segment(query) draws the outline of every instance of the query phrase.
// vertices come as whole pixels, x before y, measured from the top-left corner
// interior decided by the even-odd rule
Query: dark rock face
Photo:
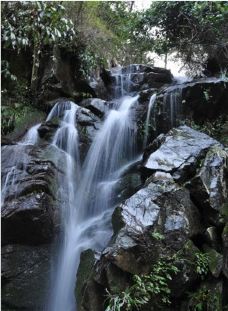
[[[80,98],[80,93],[84,93],[90,96],[96,97],[96,93],[86,80],[81,76],[80,71],[80,61],[78,57],[77,53],[68,50],[63,48],[58,48],[56,47],[52,50],[47,51],[40,61],[39,74],[36,93],[37,93],[36,104],[44,110],[47,111],[48,103],[60,97],[64,97],[71,98],[76,100]]]
[[[168,131],[173,127],[180,125],[180,123],[187,119],[196,122],[197,124],[201,124],[206,121],[212,121],[219,117],[228,113],[228,109],[226,104],[228,100],[228,82],[222,79],[211,78],[209,79],[202,79],[195,81],[178,84],[161,89],[157,96],[155,111],[156,119],[156,126],[157,134],[169,132]]]
[[[147,149],[144,155],[141,168],[142,177],[146,181],[143,187],[115,209],[112,220],[114,233],[109,245],[101,254],[100,258],[93,259],[93,263],[90,267],[90,276],[85,278],[80,277],[77,284],[78,310],[104,310],[106,289],[113,294],[123,292],[131,283],[132,275],[136,274],[140,275],[149,273],[153,265],[159,260],[175,256],[174,264],[179,268],[179,272],[175,275],[169,285],[172,299],[178,302],[163,310],[185,310],[190,302],[186,300],[186,291],[194,290],[194,286],[202,281],[197,271],[197,255],[201,250],[209,255],[209,278],[216,283],[220,282],[219,292],[220,298],[226,287],[221,278],[221,273],[227,274],[227,250],[221,255],[221,248],[226,249],[227,232],[224,228],[223,239],[223,247],[216,234],[224,227],[225,219],[221,220],[222,208],[227,198],[227,186],[226,169],[227,154],[223,146],[213,139],[186,126],[183,126],[172,130],[166,135],[160,135]],[[82,276],[82,264],[88,259],[85,252],[83,260],[80,264],[78,275]],[[214,238],[210,233],[213,225]],[[216,249],[210,248],[214,245],[216,239]],[[153,311],[153,301],[150,305]],[[213,220],[210,214],[212,210]],[[195,179],[199,180],[196,185]]]
[[[111,69],[111,71],[106,70],[104,76],[103,74],[103,79],[107,89],[110,91],[114,89],[114,93],[119,90],[115,89],[117,83],[121,88],[121,85],[126,92],[131,93],[138,92],[152,88],[159,88],[165,85],[170,84],[173,80],[173,78],[170,71],[165,69],[150,66],[138,65],[130,65],[125,67],[116,67]]]
[[[84,159],[95,136],[98,130],[100,129],[101,125],[101,119],[96,114],[92,113],[89,109],[82,107],[80,107],[77,112],[76,120],[79,137],[80,147],[80,153],[81,159]]]
[[[2,207],[2,244],[15,243],[37,244],[50,241],[53,237],[54,231],[54,221],[56,205],[55,199],[56,179],[57,170],[54,164],[47,159],[43,159],[43,150],[33,146],[17,145],[5,146],[2,152],[2,165],[3,197],[4,203]],[[4,190],[11,184],[8,191]]]
[[[45,285],[49,276],[50,266],[50,245],[34,246],[13,244],[11,245],[7,245],[3,247],[1,252],[2,258],[1,265],[2,263],[2,310],[38,310],[42,309],[43,303],[47,293],[47,289]]]
[[[64,166],[60,164],[61,156],[54,147],[45,145],[36,146],[30,145],[14,144],[16,145],[7,145],[2,148],[2,216],[1,214],[2,233],[2,310],[38,310],[42,309],[47,290],[46,286],[50,275],[51,243],[58,229],[59,223],[59,203],[57,197],[57,177],[60,177],[64,170]]]

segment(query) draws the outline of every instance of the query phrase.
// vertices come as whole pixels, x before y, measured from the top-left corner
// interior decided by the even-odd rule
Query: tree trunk
[[[39,57],[40,51],[40,44],[36,43],[35,45],[34,43],[33,56],[32,74],[31,77],[31,91],[33,95],[36,93],[38,84],[38,74],[40,62],[40,55]]]
[[[166,53],[165,56],[165,69],[167,69],[167,63],[168,57],[168,53]]]

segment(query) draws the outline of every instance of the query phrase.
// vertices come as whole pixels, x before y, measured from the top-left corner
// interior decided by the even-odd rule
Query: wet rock
[[[76,122],[80,125],[91,126],[91,125],[95,126],[95,123],[100,121],[100,118],[99,118],[93,113],[88,109],[84,108],[79,108],[77,112],[76,118]]]
[[[224,284],[219,280],[213,280],[209,282],[207,281],[203,282],[198,288],[195,288],[195,292],[191,291],[188,294],[188,300],[181,304],[180,311],[191,310],[193,310],[198,306],[202,307],[202,310],[214,311],[215,310],[226,310],[222,300],[223,292],[225,292]]]
[[[93,268],[97,260],[95,252],[94,252],[90,249],[83,252],[82,253],[80,257],[80,264],[78,268],[77,275],[77,282],[75,292],[76,297],[78,297],[77,302],[80,311],[85,310],[87,309],[84,307],[82,302],[85,300],[86,301],[91,305],[91,310],[99,310],[99,309],[102,304],[102,302],[101,297],[99,300],[99,295],[95,294],[98,292],[99,294],[99,284],[97,284],[94,280],[90,280],[93,273]]]
[[[35,102],[41,109],[47,112],[48,102],[55,100],[61,97],[71,98],[76,100],[82,98],[82,93],[88,96],[96,97],[96,93],[86,80],[82,76],[80,72],[80,61],[77,54],[75,51],[71,51],[66,47],[56,47],[50,48],[42,56],[40,60],[39,75],[37,78],[37,84]]]
[[[223,266],[223,255],[219,253],[214,249],[207,247],[205,247],[206,253],[208,254],[209,262],[209,269],[212,275],[216,278],[218,278],[222,270]]]
[[[224,229],[223,238],[223,248],[221,242],[221,231],[227,219],[227,211],[224,215],[225,200],[227,196],[226,173],[226,153],[224,147],[215,140],[204,134],[196,131],[186,126],[171,130],[167,135],[161,134],[145,151],[141,168],[142,176],[145,182],[144,186],[116,208],[113,214],[112,221],[114,233],[108,245],[102,253],[100,258],[95,264],[91,278],[85,282],[95,282],[99,284],[100,292],[95,294],[101,298],[107,288],[112,293],[119,293],[128,287],[134,274],[148,274],[151,270],[151,266],[159,260],[169,258],[175,255],[174,264],[180,269],[169,284],[172,299],[175,303],[166,310],[181,310],[181,304],[186,298],[186,292],[190,291],[202,281],[197,271],[197,259],[196,255],[204,249],[209,255],[210,278],[220,278],[222,274],[227,275],[227,255],[226,230]],[[85,308],[90,309],[90,303],[83,299],[81,303]],[[193,181],[199,176],[202,186],[198,187]],[[210,210],[214,211],[214,223],[210,217]],[[114,279],[117,274],[119,283]]]
[[[113,253],[113,259],[116,265],[121,268],[121,263],[116,262],[118,256],[116,256],[118,252],[122,248],[126,250],[136,245],[137,237],[148,231],[158,229],[165,237],[165,241],[174,249],[180,249],[189,237],[192,237],[200,232],[200,224],[196,220],[199,216],[196,208],[190,200],[189,192],[175,183],[170,175],[158,172],[152,179],[147,182],[147,186],[137,192],[123,203],[119,208],[119,219],[123,226],[121,230],[114,227],[114,232],[119,232],[116,238],[116,240],[109,255]],[[115,223],[115,219],[113,219],[113,223]],[[131,269],[132,265],[128,268]]]
[[[29,246],[13,244],[11,245],[7,245],[3,247],[1,252],[2,258],[1,264],[2,270],[2,285],[1,289],[2,295],[2,310],[6,311],[9,310],[37,310],[42,308],[44,300],[47,294],[49,273],[50,269],[50,245],[34,246]]]
[[[1,139],[1,146],[10,145],[12,145],[17,144],[15,142],[8,138],[4,136],[2,136]]]
[[[195,122],[196,124],[201,125],[206,121],[214,121],[220,116],[226,116],[228,113],[228,109],[226,104],[228,100],[228,90],[227,86],[228,84],[226,80],[215,78],[211,78],[207,79],[200,79],[184,83],[172,85],[167,88],[162,88],[159,92],[157,96],[155,111],[157,132],[160,133],[166,133],[173,127],[179,126],[182,123],[190,120]]]
[[[199,250],[190,239],[184,245],[181,250],[179,250],[176,254],[176,258],[173,263],[178,269],[179,270],[176,275],[173,276],[173,280],[170,283],[171,295],[175,298],[179,298],[189,290],[197,281],[199,277],[197,273],[196,268],[194,264],[196,261],[196,254],[199,253]]]
[[[80,107],[77,112],[76,121],[76,125],[78,130],[80,146],[80,153],[81,159],[85,158],[91,144],[97,132],[100,128],[102,123],[101,124],[101,119],[94,114],[88,109],[86,108]]]
[[[56,131],[59,126],[60,120],[57,118],[56,118],[49,121],[45,122],[41,124],[37,131],[38,131],[40,138],[44,139],[48,141],[52,140],[51,139],[54,135]]]
[[[200,161],[198,170],[196,174],[187,185],[191,192],[191,194],[194,200],[202,210],[204,217],[212,224],[218,224],[220,216],[219,211],[221,211],[223,204],[226,202],[228,194],[227,165],[228,155],[225,149],[221,145],[217,145],[210,148],[207,153],[204,159]]]
[[[107,102],[98,98],[91,98],[93,99],[88,99],[84,100],[80,103],[80,107],[81,106],[85,108],[88,108],[90,111],[96,115],[101,118],[104,117],[105,113],[107,113],[109,109]]]
[[[148,158],[144,158],[143,169],[146,175],[149,175],[156,171],[163,171],[172,174],[175,180],[183,182],[185,180],[195,173],[199,160],[204,157],[205,154],[211,146],[220,145],[217,141],[211,138],[207,135],[200,132],[194,130],[186,126],[182,126],[172,130],[165,136],[159,136],[156,141],[157,146],[161,146],[154,152],[154,144],[152,144],[152,152]]]
[[[56,192],[57,187],[56,184],[57,168],[53,162],[44,157],[45,150],[38,147],[26,145],[15,145],[11,146],[6,146],[2,151],[2,183],[3,181],[2,198],[3,202],[2,209],[2,241],[3,245],[10,243],[16,243],[35,244],[44,243],[52,240],[54,234],[56,222],[55,221],[57,209]]]
[[[215,249],[217,249],[219,245],[219,236],[217,228],[214,226],[210,227],[209,226],[206,230],[205,235],[206,243]]]
[[[130,276],[136,274],[148,273],[151,269],[151,265],[161,258],[172,255],[186,247],[186,244],[190,238],[200,233],[201,229],[199,221],[199,215],[197,209],[191,201],[190,196],[188,191],[175,183],[170,174],[166,174],[162,172],[157,172],[147,183],[144,188],[138,191],[117,208],[113,215],[113,223],[114,235],[108,247],[102,253],[100,260],[96,263],[93,274],[92,280],[98,279],[104,290],[107,288],[111,290],[117,291],[124,288],[129,284]],[[196,274],[188,264],[185,268],[187,277],[183,278],[183,273],[179,276],[180,286],[187,288],[196,278]],[[116,273],[115,268],[119,273],[121,282],[112,288]],[[84,299],[82,303],[90,310],[90,305]],[[193,245],[191,252],[188,256],[193,256],[193,249],[198,250]],[[157,231],[162,239],[157,238]],[[112,266],[112,269],[107,268]]]

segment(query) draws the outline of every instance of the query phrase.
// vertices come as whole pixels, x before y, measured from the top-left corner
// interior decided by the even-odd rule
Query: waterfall
[[[74,286],[75,286],[76,273],[79,262],[81,252],[86,249],[91,248],[95,250],[100,250],[104,247],[111,235],[111,227],[110,223],[112,207],[110,200],[111,195],[120,176],[119,172],[121,167],[134,158],[134,127],[131,120],[132,116],[131,108],[137,101],[137,97],[133,97],[127,96],[116,102],[117,110],[111,110],[108,115],[102,127],[97,134],[89,150],[83,165],[79,184],[72,191],[72,198],[66,203],[67,214],[63,216],[65,219],[64,240],[60,253],[54,284],[54,288],[48,310],[58,311],[67,310],[75,310]],[[62,146],[63,142],[69,141],[70,151],[65,145],[65,150],[69,155],[72,150],[74,141],[66,135],[64,139],[61,133],[66,125],[62,125],[57,131],[53,141],[58,147]],[[69,170],[69,174],[67,174],[67,184],[75,185],[75,174],[72,175],[71,159],[67,158]],[[61,110],[59,106],[55,108],[57,114]],[[64,114],[64,123],[66,119],[67,114]],[[52,111],[50,115],[55,115]]]
[[[131,84],[132,86],[131,76],[133,72],[135,65],[130,65],[126,72],[120,67],[115,67],[111,69],[112,76],[115,78],[114,95],[115,98],[119,98],[127,95],[131,93]]]
[[[29,129],[22,139],[18,143],[18,144],[13,146],[13,153],[10,146],[4,146],[1,153],[7,153],[8,162],[11,167],[7,174],[3,175],[1,182],[2,186],[1,195],[1,205],[5,204],[5,200],[10,193],[16,195],[17,191],[18,180],[22,180],[26,175],[26,170],[29,159],[28,155],[24,152],[28,145],[36,145],[38,142],[38,132],[37,130],[41,124],[37,124]]]
[[[40,127],[41,123],[38,124],[30,128],[28,131],[19,143],[21,144],[28,145],[35,145],[38,141],[39,137],[38,132],[38,128]]]
[[[168,115],[168,119],[170,123],[170,128],[177,126],[179,121],[182,119],[182,87],[177,85],[178,86],[169,87],[167,90],[163,100],[164,104],[164,113],[167,113]]]
[[[148,107],[146,120],[145,129],[144,139],[143,143],[143,147],[145,148],[147,143],[148,137],[149,124],[151,112],[153,110],[154,104],[156,100],[156,96],[158,95],[154,94],[153,94],[150,99]]]

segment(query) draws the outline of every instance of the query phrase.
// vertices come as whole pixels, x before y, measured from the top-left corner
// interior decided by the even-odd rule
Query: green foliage
[[[150,37],[154,44],[154,48],[157,53],[162,54],[172,50],[178,52],[178,56],[182,57],[186,66],[187,64],[190,69],[196,69],[208,56],[217,58],[222,67],[226,69],[228,62],[227,51],[228,11],[228,1],[219,2],[197,1],[154,1],[148,10],[144,13],[143,24],[144,35]]]
[[[138,309],[143,306],[149,304],[150,300],[158,308],[170,304],[170,290],[168,284],[169,281],[172,280],[172,276],[179,271],[177,267],[170,261],[160,260],[154,265],[150,274],[146,275],[133,275],[133,285],[129,287],[124,291],[118,294],[112,294],[107,291],[107,306],[105,311],[119,311],[124,309],[128,311]]]
[[[206,276],[209,270],[209,259],[208,254],[199,252],[195,254],[195,258],[196,262],[195,263],[197,275],[198,273],[202,279]]]
[[[227,122],[226,117],[227,116],[221,116],[216,119],[217,120],[211,121],[206,121],[200,124],[197,123],[192,120],[189,120],[187,119],[183,122],[187,125],[191,127],[196,130],[203,132],[212,137],[216,139],[220,140],[221,134],[221,133],[226,122]]]
[[[165,239],[163,238],[165,238],[163,234],[162,234],[157,231],[153,231],[151,234],[152,235],[150,236],[156,240],[161,241]]]
[[[65,18],[64,15],[65,9],[59,2],[31,1],[22,1],[20,2],[4,2],[2,5],[2,16],[5,17],[2,21],[2,42],[4,48],[11,48],[16,49],[25,48],[28,46],[33,46],[39,43],[43,45],[51,44],[57,42],[72,41],[75,34],[75,31],[71,20]]]
[[[221,306],[221,301],[219,293],[213,289],[213,290],[210,289],[205,286],[204,286],[195,292],[189,294],[190,299],[187,311],[202,311],[206,310],[211,311],[222,311]]]
[[[2,60],[1,67],[1,75],[3,79],[10,80],[12,83],[12,81],[16,81],[17,79],[17,77],[10,72],[9,67],[10,65],[8,61],[4,60]]]

